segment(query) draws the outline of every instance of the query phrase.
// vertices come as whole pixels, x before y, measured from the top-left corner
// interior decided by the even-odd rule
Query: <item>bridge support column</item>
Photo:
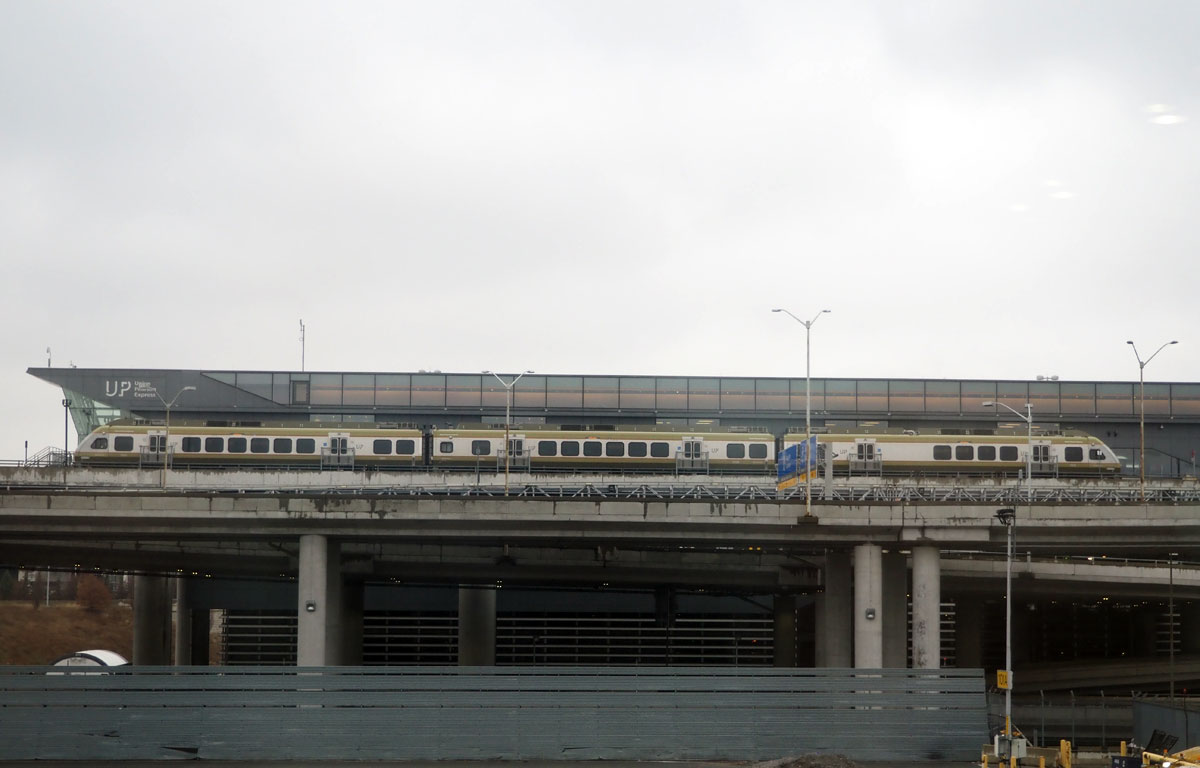
[[[906,668],[908,664],[907,653],[908,601],[908,568],[906,555],[896,549],[882,554],[882,607],[883,631],[882,666],[888,668]]]
[[[357,666],[363,664],[364,616],[364,583],[359,580],[346,581],[342,588],[340,654],[339,664]]]
[[[171,650],[170,601],[167,577],[137,574],[134,578],[134,619],[132,648],[134,665],[169,665]]]
[[[978,668],[983,666],[982,649],[984,612],[982,600],[976,595],[960,595],[955,597],[955,639],[956,667],[961,668]]]
[[[797,602],[795,594],[776,594],[773,600],[773,643],[774,653],[773,666],[778,667],[795,667],[797,663]]]
[[[815,640],[816,666],[828,668],[848,668],[852,666],[852,618],[853,614],[851,566],[849,552],[842,550],[826,550],[823,574],[823,593],[818,596],[816,611],[817,630]]]
[[[297,666],[333,666],[341,663],[342,588],[340,554],[340,545],[323,535],[311,534],[300,536],[297,638]]]
[[[458,601],[459,626],[458,631],[459,653],[459,666],[490,666],[495,664],[496,612],[496,590],[491,588],[468,587],[464,586],[459,588]]]
[[[882,550],[878,545],[864,544],[854,548],[854,668],[880,668],[883,664],[882,565]]]
[[[912,600],[913,604],[912,627],[913,668],[940,669],[941,659],[940,633],[941,629],[940,554],[936,546],[921,545],[913,548],[913,581]]]

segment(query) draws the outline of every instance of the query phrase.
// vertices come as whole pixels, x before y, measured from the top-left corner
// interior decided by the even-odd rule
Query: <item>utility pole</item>
[[[305,371],[305,334],[306,330],[305,325],[301,318],[299,322],[300,331],[300,335],[299,339],[301,343],[302,353],[302,360],[301,371]]]

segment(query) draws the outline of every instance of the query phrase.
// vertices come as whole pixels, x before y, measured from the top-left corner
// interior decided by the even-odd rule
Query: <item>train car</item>
[[[421,465],[424,460],[423,434],[419,429],[297,426],[252,427],[248,426],[221,427],[173,424],[168,435],[163,425],[118,422],[99,427],[81,441],[75,455],[80,464],[138,465],[161,466],[163,454],[168,454],[174,467],[331,467],[348,466],[380,468]]]
[[[647,470],[651,471],[704,470],[765,473],[773,471],[776,439],[770,433],[722,433],[609,430],[584,431],[516,428],[510,431],[511,452],[507,459],[508,465],[535,470],[567,470],[608,471]],[[429,463],[436,467],[459,467],[504,466],[504,429],[438,429],[433,431]]]
[[[992,474],[1014,474],[1025,471],[1029,442],[1027,435],[1014,433],[977,435],[906,431],[894,433],[824,433],[817,436],[819,455],[831,458],[835,474],[915,474],[919,473]],[[1096,437],[1081,433],[1034,434],[1031,468],[1034,476],[1080,476],[1115,475],[1120,472],[1120,463],[1114,451]],[[802,434],[788,434],[782,440],[784,447],[804,441]]]

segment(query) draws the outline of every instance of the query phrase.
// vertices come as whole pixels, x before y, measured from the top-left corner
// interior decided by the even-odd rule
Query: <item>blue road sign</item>
[[[781,483],[795,476],[798,471],[798,445],[791,445],[783,449],[777,456],[777,481]]]

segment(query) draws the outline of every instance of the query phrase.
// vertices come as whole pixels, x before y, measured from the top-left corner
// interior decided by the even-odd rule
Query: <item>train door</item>
[[[330,468],[353,468],[354,462],[354,450],[350,443],[348,433],[340,432],[331,432],[322,448],[322,466]]]
[[[849,456],[850,472],[852,477],[856,472],[866,474],[881,474],[882,462],[881,453],[874,438],[860,438],[855,441],[854,449]]]
[[[163,464],[168,459],[167,438],[165,430],[152,430],[147,432],[147,444],[141,449],[140,456],[142,463],[154,466]]]
[[[708,472],[708,452],[705,450],[703,436],[683,436],[680,450],[677,454],[676,465],[677,471],[684,470],[694,471],[698,470]]]
[[[1058,476],[1058,464],[1057,459],[1052,450],[1051,443],[1047,440],[1035,440],[1032,445],[1031,472],[1033,476]]]
[[[529,454],[525,449],[525,437],[522,432],[521,434],[511,434],[508,439],[508,443],[505,449],[505,456],[510,468],[516,467],[529,468]]]

